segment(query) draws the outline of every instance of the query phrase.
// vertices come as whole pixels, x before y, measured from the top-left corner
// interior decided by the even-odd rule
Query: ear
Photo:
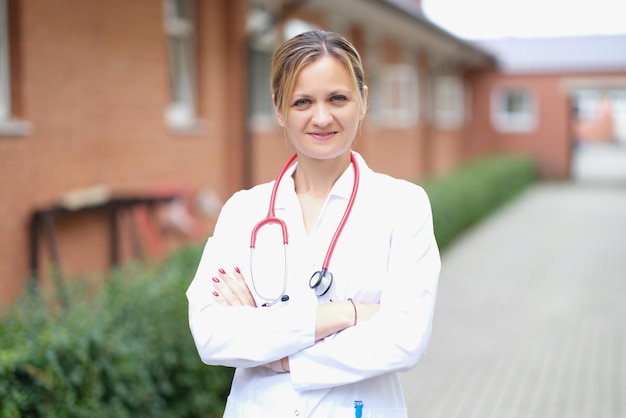
[[[278,108],[275,101],[275,95],[272,95],[272,102],[274,107],[275,113],[276,118],[279,125],[280,126],[283,128],[285,127],[284,120],[282,113]]]
[[[362,100],[362,104],[359,117],[361,121],[363,120],[366,114],[368,105],[367,99],[368,101],[368,88],[367,86],[363,86]]]

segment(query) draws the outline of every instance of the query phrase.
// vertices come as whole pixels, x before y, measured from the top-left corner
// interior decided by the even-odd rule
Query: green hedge
[[[0,324],[0,418],[39,417],[203,417],[220,416],[232,377],[232,369],[206,366],[199,361],[187,324],[187,303],[184,293],[200,259],[202,247],[182,248],[162,265],[150,267],[128,266],[108,278],[98,291],[91,287],[69,289],[70,309],[48,308],[55,303],[44,297],[35,295],[23,300]],[[424,184],[433,208],[435,231],[440,247],[444,247],[463,231],[517,194],[534,179],[533,165],[529,160],[515,157],[492,157],[465,167],[445,177]]]
[[[516,196],[535,180],[535,167],[533,162],[530,158],[506,155],[488,157],[464,166],[444,177],[432,180],[422,184],[429,196],[432,208],[435,234],[440,248],[444,248],[463,232],[480,220]]]
[[[70,306],[67,310],[46,308],[50,303],[37,295],[24,301],[0,323],[0,418],[33,417],[208,417],[221,415],[232,377],[232,369],[205,366],[199,359],[187,324],[187,302],[184,294],[200,258],[201,247],[181,250],[159,268],[130,266],[109,278],[99,293],[69,285]]]

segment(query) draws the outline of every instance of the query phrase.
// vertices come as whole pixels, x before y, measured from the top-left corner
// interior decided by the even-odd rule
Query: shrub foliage
[[[535,180],[535,166],[530,158],[507,155],[500,155],[482,159],[462,167],[444,177],[432,180],[422,184],[428,194],[431,202],[435,234],[440,248],[444,248],[463,232],[489,214],[511,200]]]
[[[199,261],[201,248],[180,249],[169,261],[156,268],[128,266],[112,275],[98,292],[70,287],[70,309],[52,309],[50,301],[39,295],[29,295],[0,323],[0,418],[35,417],[209,417],[221,414],[232,376],[232,369],[205,366],[199,359],[187,324],[187,305],[185,291]]]

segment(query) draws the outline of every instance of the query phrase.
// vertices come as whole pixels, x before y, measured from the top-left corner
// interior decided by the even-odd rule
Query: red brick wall
[[[28,225],[30,212],[35,208],[50,204],[67,191],[105,183],[114,193],[148,192],[174,186],[187,190],[210,189],[223,198],[241,185],[241,155],[243,132],[243,94],[245,87],[241,82],[245,62],[234,47],[243,45],[244,2],[212,0],[199,1],[198,32],[199,106],[205,130],[193,135],[172,134],[164,122],[164,112],[169,99],[168,68],[160,2],[113,0],[104,2],[77,0],[31,0],[19,3],[19,8],[11,14],[12,51],[19,51],[19,96],[19,116],[33,124],[33,133],[26,137],[0,138],[0,274],[2,281],[0,304],[16,298],[28,275]],[[107,265],[109,258],[107,224],[102,218],[90,215],[77,217],[75,222],[59,222],[56,228],[62,269],[69,274],[87,273]],[[206,235],[212,226],[209,218],[201,232],[197,236]],[[132,255],[126,241],[123,245],[124,257]],[[46,263],[47,257],[42,253],[41,262]]]
[[[197,3],[198,105],[202,128],[194,134],[173,134],[164,123],[164,112],[169,100],[167,53],[160,2],[111,0],[107,2],[76,0],[33,0],[21,2],[12,0],[11,22],[13,90],[16,113],[22,118],[33,123],[33,134],[23,138],[0,138],[0,254],[5,261],[0,264],[0,276],[3,280],[0,304],[16,299],[28,275],[28,231],[29,215],[33,209],[52,204],[62,195],[72,190],[103,184],[115,193],[146,193],[174,187],[187,191],[210,190],[223,200],[242,187],[272,179],[291,151],[279,131],[247,134],[245,30],[247,0],[205,0]],[[467,144],[462,131],[436,132],[425,117],[428,58],[423,55],[415,60],[420,72],[420,115],[416,124],[408,129],[383,129],[367,119],[354,147],[364,155],[373,169],[401,178],[420,179],[450,169],[462,159]],[[58,222],[55,228],[63,272],[72,275],[101,271],[109,262],[109,226],[103,216],[89,214]],[[386,62],[396,62],[402,58],[402,40],[384,39],[381,57]],[[121,219],[122,261],[133,257],[129,217]],[[205,219],[195,237],[200,242],[211,232],[214,218]],[[365,28],[354,27],[348,30],[365,53]],[[298,15],[322,25],[326,17],[299,8]],[[45,272],[49,271],[48,255],[44,251],[39,258]],[[244,158],[247,148],[252,154],[249,161]]]
[[[569,171],[571,142],[570,127],[570,108],[568,95],[560,82],[562,75],[525,76],[521,75],[506,75],[493,72],[484,72],[473,77],[472,125],[468,137],[468,150],[475,155],[496,152],[509,152],[532,155],[537,160],[541,174],[550,177],[568,177]],[[513,87],[522,86],[532,92],[538,105],[538,124],[533,131],[525,133],[508,133],[498,132],[491,123],[491,92],[500,86]]]

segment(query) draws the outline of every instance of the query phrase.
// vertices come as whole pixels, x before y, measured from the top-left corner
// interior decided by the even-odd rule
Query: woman
[[[188,290],[190,326],[200,357],[207,364],[237,367],[223,417],[408,417],[398,373],[412,369],[425,350],[430,334],[440,266],[439,253],[433,233],[431,210],[425,191],[415,184],[373,172],[351,147],[365,114],[368,93],[360,57],[352,45],[338,34],[314,30],[290,39],[275,52],[272,64],[271,86],[277,120],[298,160],[294,165],[287,164],[277,181],[234,194],[223,207],[212,238],[208,240],[196,274]],[[279,222],[285,223],[285,236]]]

